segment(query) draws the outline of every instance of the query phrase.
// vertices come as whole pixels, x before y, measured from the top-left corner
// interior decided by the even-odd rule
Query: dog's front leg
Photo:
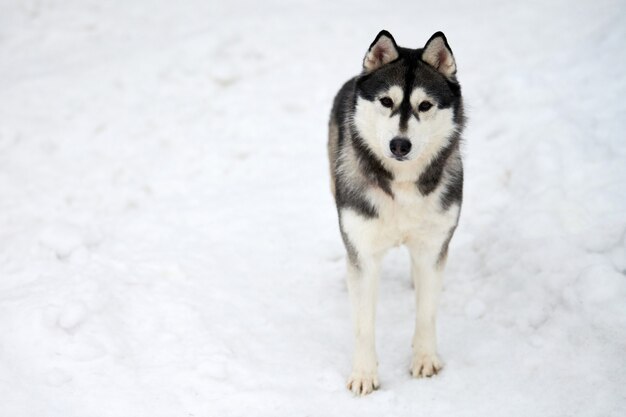
[[[355,335],[355,347],[352,372],[349,378],[347,386],[354,394],[365,395],[378,388],[377,361],[375,346],[375,314],[381,258],[377,257],[370,257],[365,261],[359,261],[358,265],[349,262],[348,269],[348,287],[350,298],[353,324]]]
[[[438,254],[425,248],[409,248],[411,253],[412,275],[415,290],[416,306],[416,318],[413,342],[413,357],[411,367],[411,372],[414,377],[429,377],[437,373],[443,367],[437,355],[436,340],[436,315],[441,288],[444,262],[438,258]]]

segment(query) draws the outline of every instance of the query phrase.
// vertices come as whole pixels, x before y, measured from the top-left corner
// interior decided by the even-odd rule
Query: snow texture
[[[626,33],[626,7],[623,1],[442,2],[324,1],[191,1],[1,0],[0,11],[0,417],[169,416],[620,416],[626,409]],[[437,30],[444,31],[456,56],[470,120],[465,136],[466,193],[460,225],[451,247],[438,323],[440,353],[446,367],[436,378],[417,380],[409,376],[414,309],[407,254],[399,248],[385,258],[376,323],[382,389],[365,398],[354,398],[344,387],[351,363],[352,334],[344,275],[345,259],[330,191],[325,148],[329,107],[340,84],[359,71],[366,48],[382,28],[390,30],[401,46],[419,47]]]

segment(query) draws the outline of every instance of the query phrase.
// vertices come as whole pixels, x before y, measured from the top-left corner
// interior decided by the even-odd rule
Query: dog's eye
[[[387,97],[384,97],[380,99],[380,103],[385,107],[390,108],[393,106],[393,101],[391,98]]]
[[[429,110],[433,105],[433,104],[427,101],[423,101],[419,104],[418,109],[418,111],[423,112],[425,112]]]

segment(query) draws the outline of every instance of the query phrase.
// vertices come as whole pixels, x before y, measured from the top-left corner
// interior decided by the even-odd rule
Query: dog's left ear
[[[399,55],[396,43],[392,35],[387,30],[382,30],[376,37],[370,46],[368,51],[363,61],[363,68],[366,73],[373,71],[398,58]]]
[[[446,38],[442,32],[437,32],[430,37],[423,50],[421,59],[425,62],[433,67],[442,74],[448,78],[453,77],[456,73],[456,63]]]

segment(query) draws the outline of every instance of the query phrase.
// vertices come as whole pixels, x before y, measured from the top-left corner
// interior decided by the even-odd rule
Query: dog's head
[[[353,122],[359,135],[376,155],[388,165],[414,160],[430,148],[443,146],[457,132],[461,132],[463,121],[461,93],[456,77],[456,64],[451,50],[443,33],[437,32],[426,43],[423,49],[411,49],[398,47],[391,34],[383,30],[378,34],[364,58],[363,71],[356,84],[356,104]]]

